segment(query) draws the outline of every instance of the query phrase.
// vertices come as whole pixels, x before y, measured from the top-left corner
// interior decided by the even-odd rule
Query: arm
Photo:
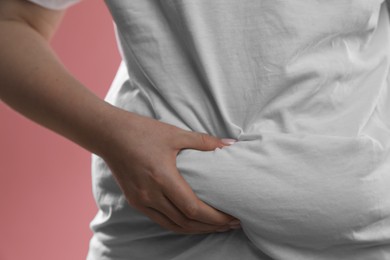
[[[175,165],[176,154],[185,147],[202,150],[211,150],[224,145],[219,139],[204,134],[188,132],[161,122],[119,109],[101,100],[70,75],[54,54],[48,43],[63,14],[63,11],[52,11],[21,0],[1,0],[0,5],[0,74],[0,99],[10,106],[32,120],[60,134],[105,159],[129,203],[165,228],[181,233],[209,233],[226,226],[232,217],[214,209],[199,200],[178,172]],[[152,159],[159,158],[159,163]]]
[[[16,110],[38,123],[43,125],[74,141],[92,152],[100,153],[102,148],[94,140],[99,136],[105,139],[108,133],[103,132],[108,129],[103,127],[104,121],[92,123],[101,125],[92,125],[90,118],[105,118],[104,114],[110,110],[109,105],[103,102],[69,74],[57,58],[48,43],[65,11],[52,11],[24,1],[2,1],[0,5],[0,33],[7,36],[0,39],[0,54],[2,58],[0,62],[1,94],[1,99]],[[90,128],[96,129],[91,133]]]

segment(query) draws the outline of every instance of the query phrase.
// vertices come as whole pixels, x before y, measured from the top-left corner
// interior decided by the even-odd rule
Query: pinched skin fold
[[[238,142],[230,146],[211,152],[204,152],[192,150],[183,150],[177,157],[178,169],[201,199],[211,205],[240,219],[244,232],[257,247],[278,259],[285,259],[294,249],[301,259],[332,259],[327,256],[321,257],[321,251],[333,250],[343,252],[345,259],[356,259],[356,254],[349,258],[347,252],[352,249],[365,249],[361,259],[380,259],[378,258],[363,258],[370,256],[370,247],[375,251],[375,245],[382,245],[384,240],[390,242],[390,196],[389,157],[381,147],[368,136],[353,138],[313,135],[263,133],[258,135],[241,136]]]

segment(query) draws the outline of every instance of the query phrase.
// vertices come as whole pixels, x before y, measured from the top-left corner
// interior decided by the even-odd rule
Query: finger
[[[153,221],[162,227],[173,232],[181,234],[203,234],[215,232],[214,230],[210,231],[203,231],[188,229],[186,229],[178,225],[172,221],[166,216],[160,212],[152,208],[148,207],[137,207],[137,209],[143,213]]]
[[[217,148],[221,148],[227,145],[223,143],[221,139],[204,133],[194,132],[183,130],[180,135],[179,135],[177,140],[178,140],[180,148],[182,149],[186,148],[199,150],[204,151],[211,151],[216,149]]]
[[[192,230],[208,232],[214,232],[216,229],[227,228],[231,227],[227,225],[213,225],[201,222],[188,218],[174,205],[172,203],[168,198],[163,195],[161,200],[158,201],[156,206],[151,206],[156,210],[163,214],[169,219],[177,225],[181,227],[186,230]]]
[[[233,220],[235,218],[213,208],[200,200],[195,194],[189,185],[185,180],[178,172],[176,168],[174,168],[168,180],[168,184],[163,187],[163,191],[165,195],[187,218],[213,225],[224,225]]]

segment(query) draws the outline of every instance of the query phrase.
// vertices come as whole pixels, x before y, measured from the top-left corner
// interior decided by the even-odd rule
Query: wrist
[[[124,142],[123,138],[129,138],[129,132],[133,129],[132,125],[136,119],[137,115],[114,106],[108,103],[104,102],[106,104],[99,109],[97,118],[92,129],[94,129],[92,138],[89,150],[94,153],[103,158],[105,158],[114,154],[117,153],[121,146]]]

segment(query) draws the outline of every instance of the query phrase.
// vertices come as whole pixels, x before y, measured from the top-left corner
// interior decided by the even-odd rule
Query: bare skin
[[[193,149],[209,151],[229,145],[218,138],[202,133],[192,132],[117,108],[105,102],[97,97],[79,82],[65,69],[48,44],[63,15],[64,11],[52,11],[22,0],[1,0],[0,5],[0,83],[0,99],[11,107],[32,120],[58,133],[104,159],[109,166],[118,184],[125,195],[129,204],[163,227],[177,233],[188,234],[210,233],[240,226],[228,224],[236,219],[202,202],[195,194],[176,168],[176,156],[181,149]],[[153,158],[159,158],[158,162]]]

